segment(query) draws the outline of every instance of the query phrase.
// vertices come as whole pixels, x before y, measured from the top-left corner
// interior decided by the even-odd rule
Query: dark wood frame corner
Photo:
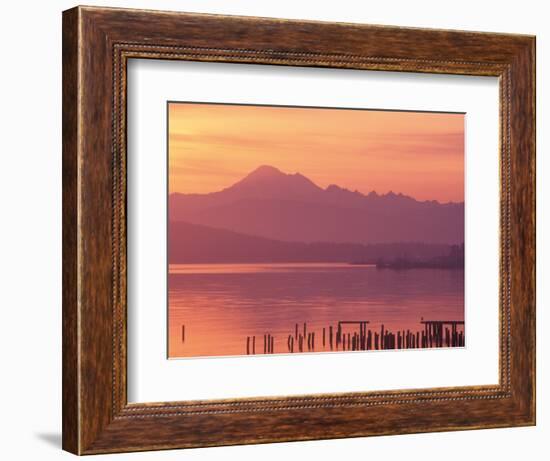
[[[86,7],[79,7],[63,12],[63,449],[82,454],[421,432],[532,425],[535,421],[535,37],[529,36],[328,23]],[[499,385],[269,398],[136,404],[126,402],[126,224],[125,220],[126,186],[126,63],[133,58],[228,62],[495,76],[500,80],[501,239],[500,322],[500,380]]]

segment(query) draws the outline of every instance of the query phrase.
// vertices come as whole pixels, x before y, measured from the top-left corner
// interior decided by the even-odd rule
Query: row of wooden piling
[[[382,323],[379,332],[366,328],[370,321],[360,320],[353,320],[339,321],[335,327],[331,325],[322,328],[322,350],[353,351],[431,348],[444,347],[461,347],[465,346],[464,321],[425,320],[422,318],[420,322],[423,326],[422,330],[415,331],[402,329],[394,332],[386,329]],[[314,331],[308,331],[307,321],[301,325],[295,324],[293,333],[287,336],[286,352],[292,353],[299,352],[316,352],[316,335]],[[263,354],[275,354],[275,337],[267,332],[263,337]],[[246,355],[256,355],[256,336],[246,336]],[[355,325],[359,328],[351,332],[343,332],[343,326],[347,324]],[[186,336],[185,325],[181,324],[181,343],[185,342]],[[258,353],[262,352],[261,348]]]
[[[263,354],[274,354],[274,349],[275,343],[274,338],[271,334],[263,334]],[[247,355],[256,354],[256,336],[247,336],[246,345],[246,351]]]
[[[463,326],[465,321],[443,321],[441,320],[437,321],[425,320],[422,318],[420,323],[424,325],[424,334],[429,340],[427,347],[455,347],[455,345],[464,345],[464,331],[458,331],[459,325]]]
[[[415,331],[409,329],[405,330],[390,331],[382,324],[379,330],[375,331],[367,328],[369,321],[362,320],[354,321],[339,321],[336,327],[332,325],[322,328],[322,350],[352,351],[431,348],[438,347],[461,347],[465,346],[465,340],[463,328],[459,331],[458,325],[464,325],[464,321],[425,321],[421,319],[424,329]],[[286,339],[286,352],[292,353],[299,352],[316,352],[316,336],[314,331],[308,331],[307,322],[302,325],[295,324],[293,334],[289,334]],[[264,333],[263,340],[263,354],[273,354],[275,347],[274,335]],[[256,337],[247,336],[246,343],[246,351],[247,355],[256,354],[255,342]],[[359,327],[353,332],[344,332],[342,327],[346,324],[354,324]]]

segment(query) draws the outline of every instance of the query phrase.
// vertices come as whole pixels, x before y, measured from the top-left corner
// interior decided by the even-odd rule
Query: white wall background
[[[61,451],[61,68],[61,11],[77,4],[69,1],[30,2],[4,2],[0,19],[0,33],[3,59],[0,77],[0,207],[0,307],[2,312],[0,334],[1,368],[0,451],[3,459],[69,459],[71,455]],[[538,188],[538,281],[538,423],[537,427],[278,444],[117,455],[117,459],[253,460],[307,459],[330,460],[357,455],[364,458],[423,460],[443,457],[448,461],[486,456],[503,461],[528,458],[543,459],[547,456],[550,433],[550,374],[545,363],[549,355],[550,340],[545,336],[549,289],[542,285],[550,262],[550,251],[542,237],[550,231],[550,218],[543,211],[550,198],[550,181],[543,182],[549,162],[542,154],[548,147],[550,136],[542,129],[550,124],[550,95],[544,82],[550,80],[550,33],[545,2],[535,0],[511,1],[408,1],[360,2],[351,0],[303,2],[276,0],[251,0],[111,1],[99,2],[89,0],[87,4],[320,20],[537,34]]]

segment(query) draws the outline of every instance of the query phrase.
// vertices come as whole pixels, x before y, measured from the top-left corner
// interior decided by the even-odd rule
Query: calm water
[[[275,352],[287,352],[286,342],[289,334],[293,334],[295,324],[307,323],[308,331],[314,331],[318,339],[323,327],[347,320],[368,320],[373,331],[384,324],[385,328],[421,330],[420,319],[437,320],[464,320],[464,272],[460,270],[416,269],[398,271],[367,266],[336,264],[187,264],[169,266],[169,357],[237,355],[246,354],[246,336],[257,336],[257,350],[261,348],[259,338],[268,333],[274,336]],[[185,325],[185,341],[182,343],[182,325]]]

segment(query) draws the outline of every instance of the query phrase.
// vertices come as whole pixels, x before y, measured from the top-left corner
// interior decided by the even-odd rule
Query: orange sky
[[[379,193],[400,192],[420,200],[464,201],[464,114],[457,114],[277,107],[182,103],[169,103],[169,192],[208,193],[230,186],[261,165],[271,165],[286,173],[300,172],[323,188],[331,184],[367,193],[373,190]]]

